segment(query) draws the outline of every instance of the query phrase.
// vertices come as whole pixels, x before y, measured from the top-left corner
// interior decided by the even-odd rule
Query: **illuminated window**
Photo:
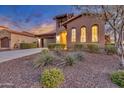
[[[76,42],[76,29],[74,27],[71,32],[71,40],[72,42]]]
[[[92,26],[92,42],[98,42],[98,27],[99,26],[96,25]]]
[[[60,43],[60,35],[57,35],[56,38],[56,43]]]
[[[81,30],[80,42],[86,42],[86,27],[82,27]]]

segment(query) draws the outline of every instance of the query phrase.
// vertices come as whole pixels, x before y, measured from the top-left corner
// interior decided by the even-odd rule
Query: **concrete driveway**
[[[11,60],[15,59],[26,56],[34,54],[41,52],[43,48],[33,48],[35,49],[30,49],[18,50],[8,51],[0,52],[0,63]]]

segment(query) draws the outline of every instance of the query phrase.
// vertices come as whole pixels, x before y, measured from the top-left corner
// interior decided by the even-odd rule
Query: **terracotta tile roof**
[[[70,14],[66,13],[68,14],[61,14],[54,17],[53,19],[63,18],[64,17],[73,16],[73,13],[68,13]]]
[[[37,36],[56,36],[56,32],[51,32],[53,33],[48,33],[36,35]]]
[[[62,25],[64,25],[78,18],[82,16],[102,16],[102,14],[98,14],[88,13],[82,13],[84,14],[80,14],[73,17],[62,23]]]
[[[25,31],[22,32],[25,34],[29,35],[33,35],[35,34]]]
[[[64,25],[76,19],[77,19],[77,18],[82,16],[82,14],[75,16],[62,23],[62,25]]]
[[[49,39],[55,39],[56,35],[55,31],[54,33],[48,33],[37,35],[35,36],[37,37]]]
[[[12,30],[8,30],[12,33],[22,35],[32,37],[36,36],[32,34],[30,34],[27,32],[28,33],[24,32],[19,32]]]
[[[0,28],[4,29],[8,29],[8,27],[2,26],[0,26]]]
[[[26,36],[31,37],[35,37],[35,35],[31,33],[25,31],[21,32],[16,31],[12,30],[7,27],[3,26],[0,26],[0,29],[4,29],[9,32],[15,34],[23,35]]]

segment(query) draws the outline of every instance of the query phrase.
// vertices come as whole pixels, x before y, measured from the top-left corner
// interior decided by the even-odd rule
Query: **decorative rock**
[[[15,88],[14,84],[10,83],[0,83],[0,88]]]

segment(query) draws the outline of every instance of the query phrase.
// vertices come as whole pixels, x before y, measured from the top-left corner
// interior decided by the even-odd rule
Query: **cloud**
[[[35,34],[41,34],[52,33],[56,31],[56,27],[54,26],[56,26],[54,22],[50,22],[49,20],[49,22],[41,23],[33,25],[30,24],[31,23],[26,23],[25,25],[25,22],[17,21],[12,20],[12,17],[4,16],[0,15],[0,24],[1,26],[5,26],[11,29],[18,31],[29,31]],[[42,15],[34,15],[32,16],[37,16],[37,17]],[[25,21],[30,21],[30,16],[28,20]],[[29,25],[31,26],[29,28],[28,24]]]
[[[30,29],[32,27],[28,25],[30,25],[36,21],[35,25],[34,26],[37,25],[41,24],[42,23],[38,22],[40,20],[38,20],[41,16],[42,18],[42,14],[37,12],[32,14],[25,16],[27,17],[21,18],[20,16],[19,18],[17,14],[15,14],[17,17],[17,20],[12,20],[14,19],[13,16],[6,16],[0,15],[0,24],[1,26],[5,26],[9,28],[11,28],[18,31],[19,29],[19,31],[23,31],[24,30],[25,31]],[[33,25],[31,26],[33,27]]]
[[[21,29],[21,27],[19,23],[15,21],[12,21],[11,18],[12,17],[0,16],[0,25],[5,26],[10,28],[17,27],[19,29]]]
[[[5,26],[9,27],[13,24],[12,23],[9,18],[4,16],[0,16],[0,24],[4,25]]]
[[[55,23],[43,23],[45,24],[41,24],[40,26],[32,28],[31,31],[32,33],[36,34],[40,34],[53,33],[57,30],[56,29],[55,25],[56,27]]]

